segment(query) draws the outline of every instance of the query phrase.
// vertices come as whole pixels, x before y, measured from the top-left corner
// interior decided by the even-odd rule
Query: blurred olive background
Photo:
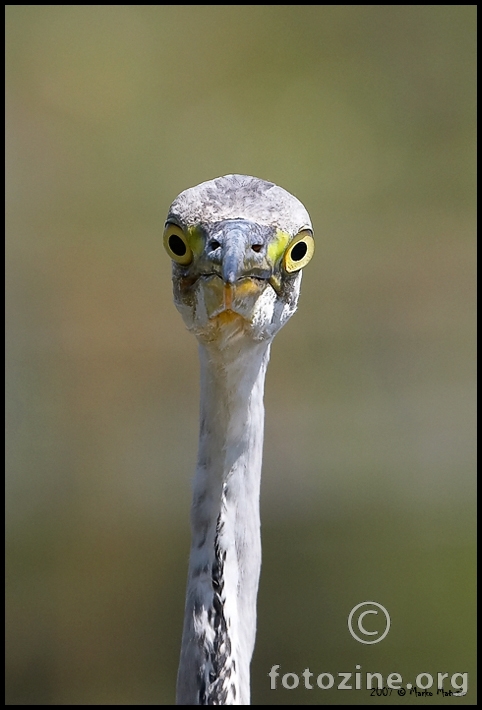
[[[184,188],[229,172],[252,174],[279,184],[303,200],[313,219],[318,251],[305,273],[298,313],[274,342],[266,392],[266,434],[262,491],[263,555],[257,644],[252,666],[253,704],[475,703],[474,637],[475,363],[475,5],[315,6],[9,5],[7,13],[7,704],[171,704],[174,700],[189,545],[190,483],[196,460],[199,386],[196,344],[172,304],[169,261],[162,247],[163,222],[171,200]],[[398,672],[409,682],[420,672],[469,672],[469,694],[464,698],[371,698],[367,690],[270,689],[267,673],[277,663],[282,673],[320,672]],[[348,634],[347,617],[353,606],[368,599],[382,603],[391,614],[392,630],[381,644],[361,645]]]

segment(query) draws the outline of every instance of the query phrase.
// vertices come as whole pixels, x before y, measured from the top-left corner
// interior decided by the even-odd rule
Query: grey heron
[[[259,499],[264,421],[263,390],[272,339],[296,310],[303,269],[314,253],[313,229],[307,210],[297,198],[273,183],[245,175],[226,175],[185,190],[172,202],[165,225],[164,245],[172,261],[174,301],[187,326],[199,342],[201,378],[200,434],[191,513],[192,542],[189,563],[184,623],[177,686],[177,704],[222,705],[250,704],[250,665],[256,634],[256,605],[261,559]]]

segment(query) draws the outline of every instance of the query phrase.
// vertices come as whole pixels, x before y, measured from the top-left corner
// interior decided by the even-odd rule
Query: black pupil
[[[303,241],[299,241],[293,248],[291,252],[291,257],[293,261],[299,261],[303,259],[307,252],[307,244]]]
[[[176,235],[171,235],[169,238],[169,245],[172,252],[177,256],[181,257],[185,255],[187,250],[186,245],[180,237]]]

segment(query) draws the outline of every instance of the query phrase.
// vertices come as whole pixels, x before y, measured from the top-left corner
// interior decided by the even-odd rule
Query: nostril
[[[222,245],[216,240],[212,240],[210,243],[210,247],[211,251],[213,251],[220,247]]]
[[[261,250],[263,245],[261,244],[255,244],[251,247],[254,252],[259,253]]]

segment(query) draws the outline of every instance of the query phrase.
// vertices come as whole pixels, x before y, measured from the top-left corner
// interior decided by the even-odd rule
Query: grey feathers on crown
[[[304,206],[298,199],[282,188],[270,182],[249,176],[233,174],[219,177],[183,191],[171,205],[167,219],[178,219],[184,225],[208,224],[228,219],[245,219],[261,224],[274,226],[294,236],[303,228],[311,228],[310,218]]]

